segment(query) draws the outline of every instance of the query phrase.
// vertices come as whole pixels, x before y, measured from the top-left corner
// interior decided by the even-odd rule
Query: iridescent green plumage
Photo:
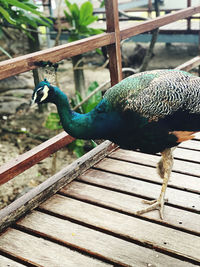
[[[178,142],[177,138],[172,131],[200,131],[200,105],[199,101],[200,91],[200,78],[199,78],[188,73],[176,70],[154,70],[130,76],[108,90],[103,99],[92,111],[86,114],[79,114],[71,111],[68,102],[67,96],[57,88],[52,86],[47,82],[41,82],[35,90],[36,91],[45,84],[50,87],[48,98],[44,101],[54,102],[57,106],[63,127],[70,134],[77,138],[90,139],[95,139],[99,138],[108,139],[118,144],[125,149],[138,149],[144,152],[150,153],[154,153],[162,151],[166,148],[176,146]]]

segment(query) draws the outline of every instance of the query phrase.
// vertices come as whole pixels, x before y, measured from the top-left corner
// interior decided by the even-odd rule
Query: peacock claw
[[[155,200],[150,200],[152,201],[145,200],[141,201],[146,204],[149,204],[150,206],[146,208],[136,212],[138,213],[136,214],[140,215],[154,210],[158,210],[159,212],[160,217],[163,221],[163,213],[164,205],[164,201],[163,201],[159,199]]]

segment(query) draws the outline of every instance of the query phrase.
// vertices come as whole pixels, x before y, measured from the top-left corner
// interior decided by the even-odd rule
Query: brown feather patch
[[[177,143],[181,143],[181,142],[190,140],[194,138],[196,136],[192,135],[198,132],[190,131],[172,131],[174,132],[169,132],[172,134],[176,136],[178,140],[177,139]]]

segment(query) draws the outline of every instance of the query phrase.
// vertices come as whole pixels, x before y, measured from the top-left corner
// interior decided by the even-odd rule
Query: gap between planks
[[[151,221],[176,229],[196,235],[200,236],[200,226],[199,215],[190,211],[167,205],[165,205],[164,220],[161,220],[159,216],[157,211],[153,211],[140,216],[135,213],[146,206],[141,202],[145,197],[140,197],[118,191],[110,187],[102,187],[97,184],[91,184],[83,183],[84,179],[83,177],[79,183],[75,181],[68,186],[62,189],[59,193],[65,196],[69,197],[89,203],[115,211],[132,216],[145,220]],[[106,180],[103,180],[102,182],[102,183]]]
[[[139,152],[120,149],[118,149],[118,150],[111,154],[109,157],[113,159],[120,160],[121,162],[125,162],[138,164],[143,166],[156,167],[156,166],[159,161],[161,157],[157,155],[152,155],[144,153]],[[198,179],[199,176],[200,178],[200,168],[199,159],[200,153],[196,151],[192,151],[194,152],[190,154],[190,158],[191,157],[195,158],[196,161],[198,157],[198,161],[192,162],[178,159],[174,159],[174,164],[172,170],[174,172],[185,174],[190,176],[194,176]]]
[[[47,267],[62,266],[70,267],[79,266],[95,266],[99,267],[114,266],[106,262],[101,261],[96,258],[92,258],[91,256],[85,255],[83,251],[81,253],[75,250],[63,245],[59,245],[58,242],[51,242],[50,240],[43,238],[37,234],[33,235],[14,228],[9,228],[5,233],[1,234],[0,241],[0,252],[2,251],[9,255],[11,255],[26,264],[26,266],[36,266],[40,267],[49,266]]]
[[[94,256],[96,256],[110,261],[120,266],[147,266],[151,264],[155,264],[161,266],[163,262],[167,262],[167,266],[194,266],[189,263],[184,263],[178,259],[169,256],[161,253],[128,241],[98,230],[96,229],[78,224],[69,220],[56,217],[38,211],[34,211],[21,221],[17,225],[21,231],[28,231],[33,234],[36,234],[56,242],[58,241],[64,245],[71,246],[87,252]]]
[[[109,173],[122,175],[123,177],[127,177],[133,179],[143,182],[148,182],[149,184],[162,185],[162,180],[157,173],[154,163],[152,166],[143,165],[138,163],[124,161],[114,158],[107,158],[103,159],[100,163],[94,165],[93,169],[100,170]],[[173,171],[171,175],[169,183],[168,188],[172,188],[193,193],[198,194],[200,193],[200,178],[193,176],[189,176],[181,173],[177,173]]]
[[[46,211],[64,218],[78,221],[82,224],[92,225],[103,231],[109,231],[110,233],[129,240],[133,242],[139,243],[165,253],[167,253],[176,257],[180,257],[190,261],[200,263],[199,252],[200,246],[199,237],[154,223],[130,216],[94,205],[59,195],[54,195],[53,197],[40,206],[42,211]],[[198,244],[193,248],[192,243]]]

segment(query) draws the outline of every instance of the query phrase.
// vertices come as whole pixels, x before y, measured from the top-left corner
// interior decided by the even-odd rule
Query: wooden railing
[[[192,16],[193,15],[200,12],[200,6],[195,7],[191,7],[169,14],[138,24],[140,25],[127,27],[123,29],[119,29],[117,0],[110,0],[106,2],[107,26],[107,32],[78,41],[37,52],[0,62],[0,80],[20,73],[22,73],[36,68],[35,62],[41,60],[45,61],[49,60],[53,62],[57,62],[63,59],[79,54],[93,50],[102,46],[107,46],[110,62],[109,66],[110,68],[111,84],[114,85],[122,79],[121,59],[120,42],[121,40],[146,32],[175,21]],[[67,134],[67,133],[64,132],[54,137],[29,151],[21,155],[0,167],[0,184],[3,184],[50,155],[74,140],[75,139]],[[178,68],[178,69],[189,70],[200,64],[200,57],[198,56]]]

